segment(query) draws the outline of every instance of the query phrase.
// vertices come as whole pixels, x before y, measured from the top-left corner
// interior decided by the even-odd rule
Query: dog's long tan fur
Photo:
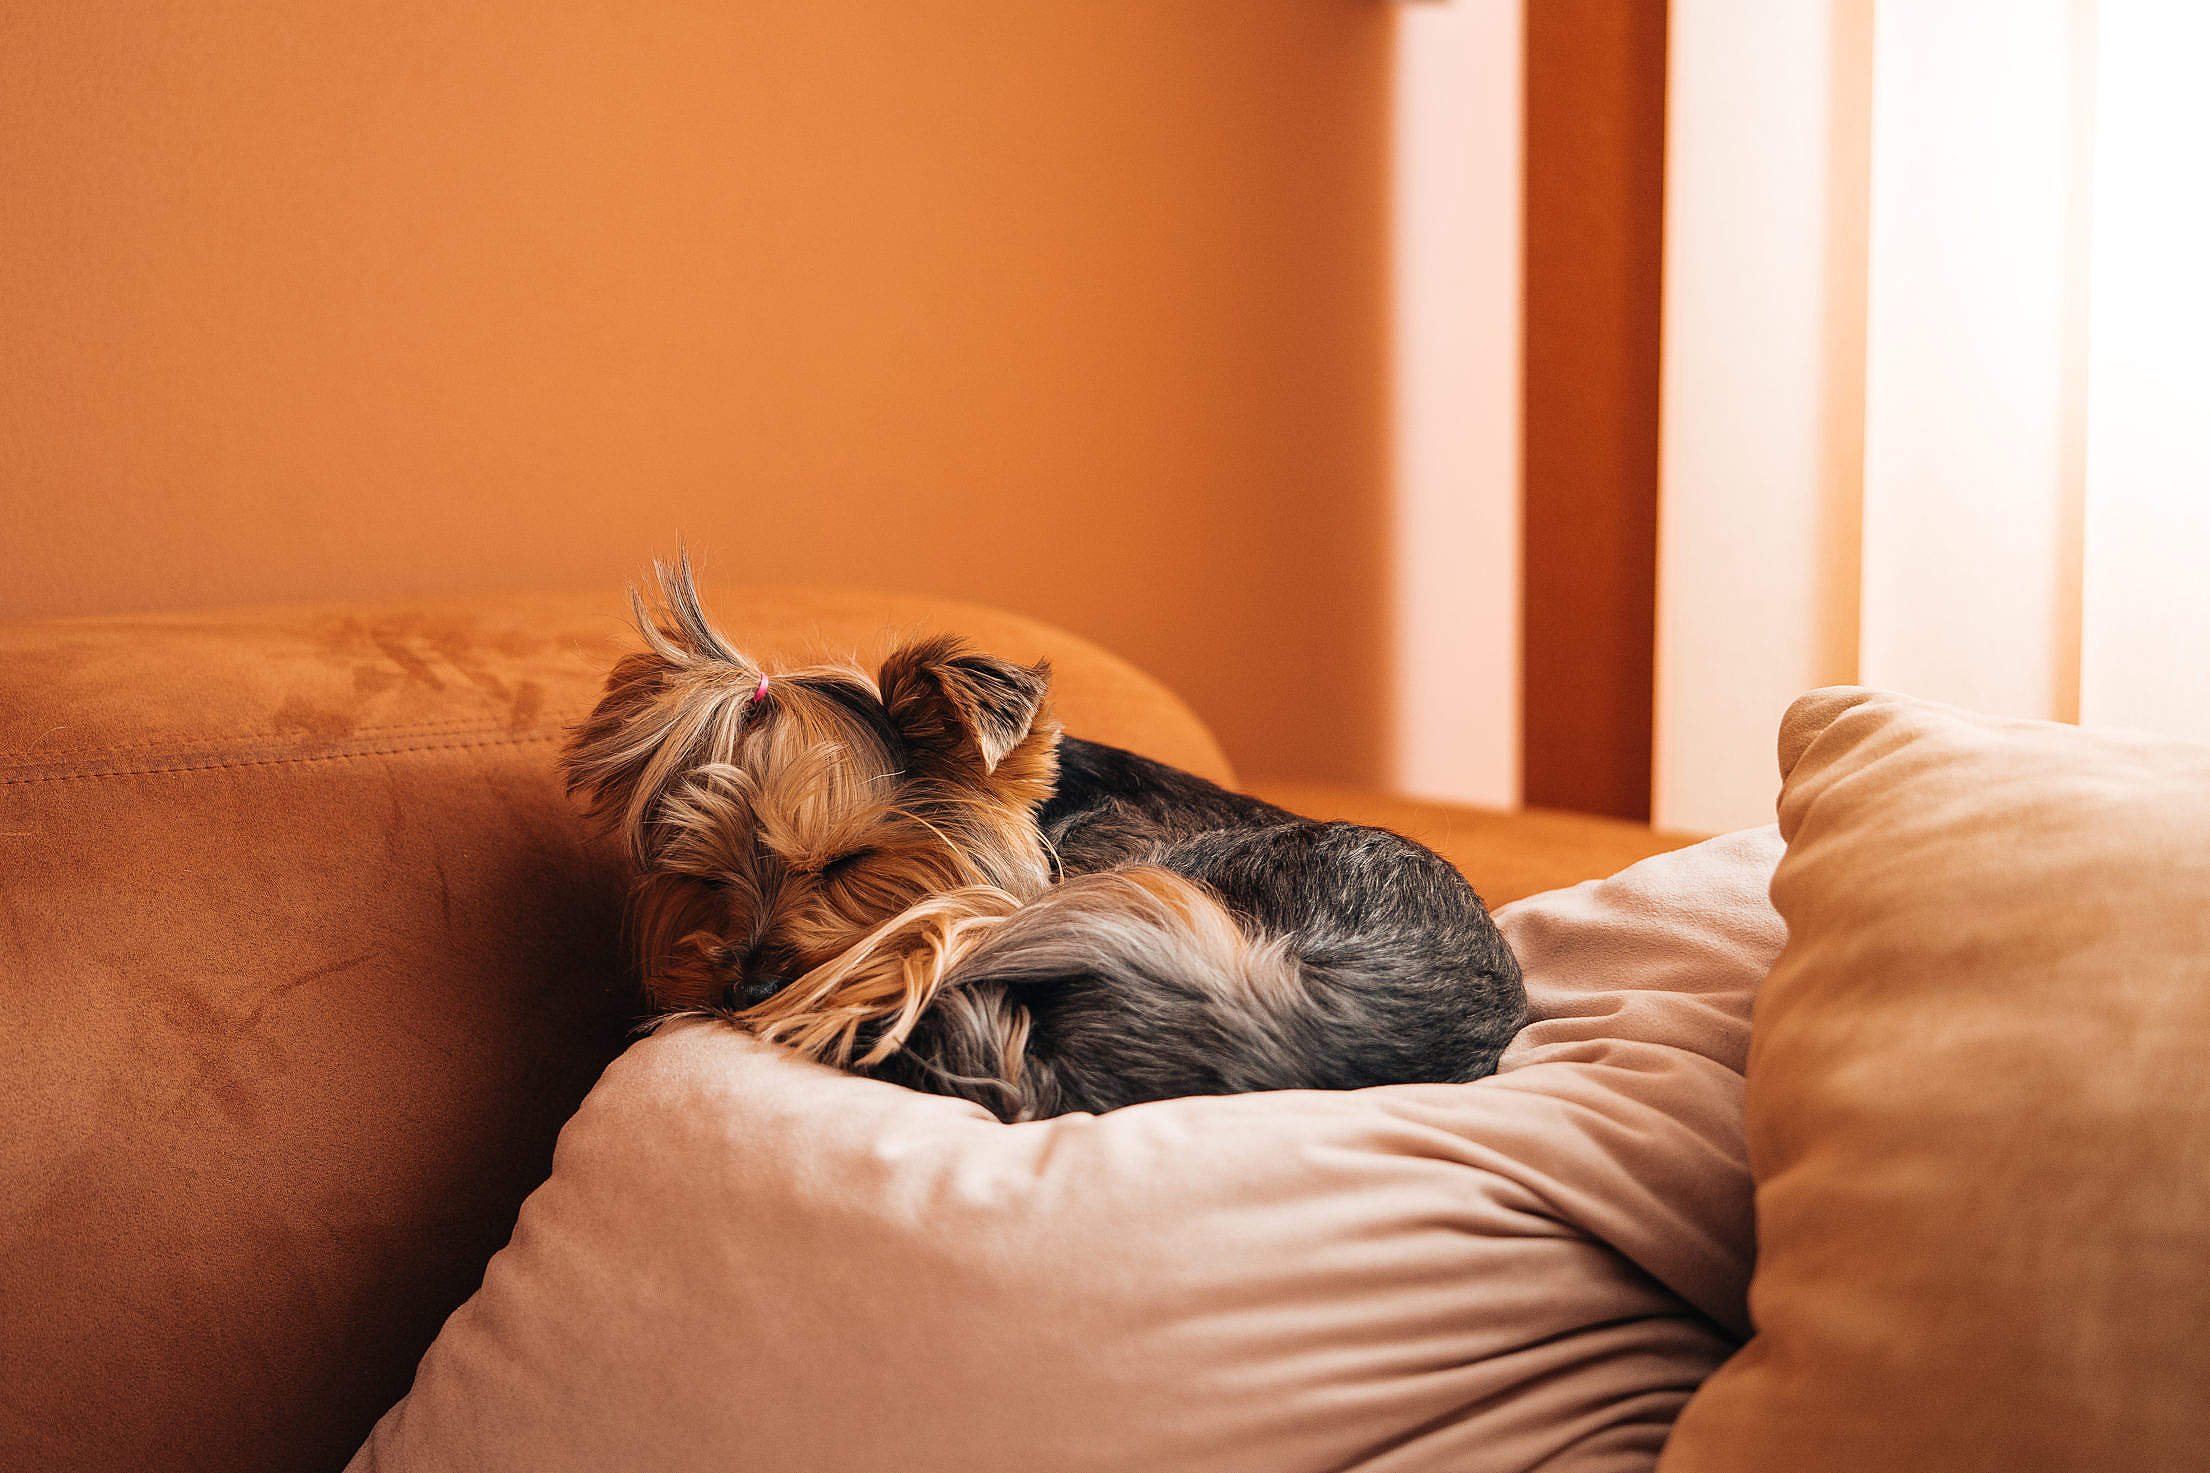
[[[832,664],[770,673],[735,649],[704,617],[686,561],[661,573],[657,608],[633,593],[633,606],[648,648],[618,662],[599,706],[576,731],[567,760],[570,783],[621,838],[641,872],[631,912],[648,991],[663,1010],[716,1012],[772,1040],[838,1065],[875,1063],[899,1047],[958,961],[991,928],[1051,884],[1050,861],[1030,815],[1049,792],[1056,725],[1044,703],[1023,729],[980,741],[941,670],[961,654],[956,641],[927,640],[891,655],[878,681],[856,665]],[[743,948],[731,942],[738,917],[752,933],[772,936],[796,973],[779,992],[751,1006],[732,1006],[726,984]],[[878,731],[856,715],[859,695],[900,715],[902,745],[928,768],[917,786]]]

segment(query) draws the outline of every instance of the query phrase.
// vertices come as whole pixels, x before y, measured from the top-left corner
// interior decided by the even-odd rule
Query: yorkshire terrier
[[[1381,829],[1307,819],[1130,752],[1064,735],[1052,712],[1049,669],[995,658],[944,635],[899,646],[872,676],[854,663],[771,672],[739,652],[705,617],[687,560],[657,567],[658,608],[631,591],[645,650],[623,657],[563,756],[568,786],[623,841],[638,872],[632,917],[647,996],[661,1013],[709,1013],[842,1068],[977,1102],[1009,1121],[1185,1095],[1470,1080],[1489,1074],[1526,1015],[1518,964],[1475,893],[1452,866],[1422,845]]]

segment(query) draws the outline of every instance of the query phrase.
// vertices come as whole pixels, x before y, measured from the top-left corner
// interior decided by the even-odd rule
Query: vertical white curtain
[[[1673,0],[1661,466],[1656,820],[1708,830],[1767,820],[1776,783],[1770,744],[1781,708],[1803,687],[1854,680],[2006,714],[2145,726],[2210,737],[2210,298],[2209,93],[2190,74],[2210,46],[2210,7],[2158,0]]]
[[[2210,88],[2202,74],[2210,49],[2210,7],[2193,0],[2101,0],[2096,32],[2094,177],[2080,706],[2086,722],[2160,730],[2210,739]]]
[[[1659,825],[1714,830],[1761,821],[1774,795],[1773,738],[1779,712],[1803,689],[1855,678],[1864,367],[1864,87],[1871,32],[1843,33],[1848,7],[1760,0],[1671,0],[1668,45],[1666,194],[1661,321],[1658,585],[1652,815]]]
[[[1909,0],[1876,4],[1871,95],[1870,221],[1859,681],[1985,710],[2048,718],[2074,715],[2067,689],[2079,617],[2065,569],[2078,561],[2068,506],[2076,501],[2075,413],[2067,392],[2067,305],[2075,297],[2069,232],[2073,116],[2069,0]]]
[[[1394,739],[1391,786],[1418,795],[1500,806],[1515,804],[1519,794],[1519,383],[1523,17],[1520,0],[1459,0],[1455,4],[1408,6],[1398,12],[1394,130],[1394,527]]]

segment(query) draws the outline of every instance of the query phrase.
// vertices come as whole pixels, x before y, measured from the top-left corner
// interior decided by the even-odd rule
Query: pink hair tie
[[[758,685],[749,700],[748,704],[756,704],[764,698],[768,690],[769,676],[763,672],[760,678]]]

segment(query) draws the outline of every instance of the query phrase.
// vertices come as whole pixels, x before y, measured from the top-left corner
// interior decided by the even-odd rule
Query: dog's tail
[[[1304,968],[1285,939],[1250,936],[1208,888],[1161,868],[1142,866],[1069,878],[1028,903],[979,887],[933,897],[887,924],[861,944],[738,1019],[756,1032],[824,1060],[936,1092],[969,1097],[1009,1121],[1168,1096],[1330,1083],[1298,1076],[1330,1051],[1326,1000],[1308,989]]]

